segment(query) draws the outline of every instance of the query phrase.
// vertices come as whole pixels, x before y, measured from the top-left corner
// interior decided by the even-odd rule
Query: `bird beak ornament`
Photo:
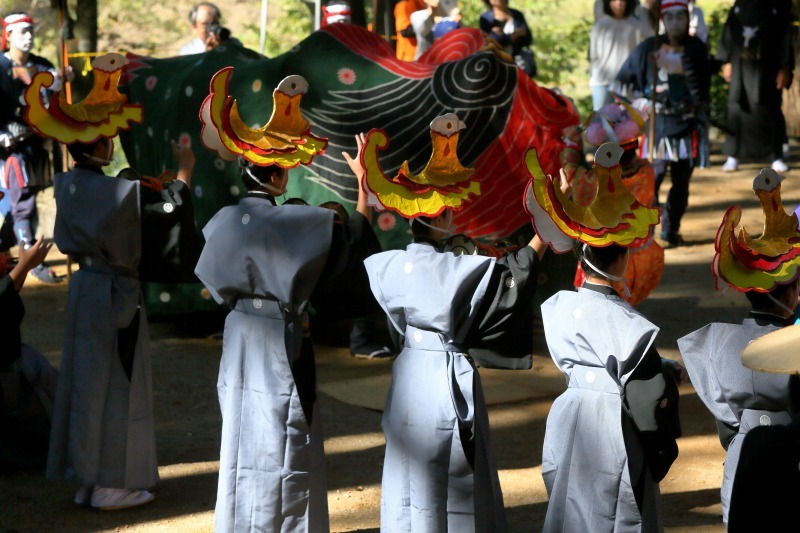
[[[273,93],[273,104],[272,115],[265,126],[255,129],[246,125],[240,117],[237,102],[228,92],[228,85],[234,67],[226,67],[216,73],[210,81],[210,93],[201,105],[200,118],[202,125],[201,138],[204,145],[217,153],[223,160],[232,161],[240,156],[259,166],[277,165],[283,168],[292,168],[310,163],[314,156],[324,153],[328,140],[316,137],[310,133],[310,125],[300,112],[301,99],[308,89],[308,82],[301,76],[293,75],[283,79]]]
[[[715,254],[712,265],[717,290],[722,288],[720,279],[740,291],[770,292],[778,285],[791,282],[797,277],[800,260],[800,233],[796,214],[787,215],[783,207],[781,197],[781,183],[784,178],[771,169],[762,169],[753,182],[753,188],[761,204],[764,215],[764,228],[760,237],[753,239],[743,227],[737,230],[742,213],[741,206],[731,206],[725,214],[715,240]]]
[[[458,158],[456,150],[460,131],[466,127],[453,112],[433,119],[430,125],[430,134],[433,146],[431,157],[423,170],[418,175],[411,172],[407,161],[403,162],[396,176],[390,179],[384,173],[378,161],[378,151],[386,148],[389,142],[386,133],[378,128],[367,133],[361,162],[365,170],[364,182],[369,205],[379,210],[390,209],[407,218],[422,216],[435,217],[448,208],[458,210],[474,197],[480,195],[480,184],[474,176],[474,168],[464,168]]]
[[[53,98],[49,108],[45,107],[41,97],[42,90],[52,86],[55,77],[49,72],[39,72],[33,78],[24,95],[27,104],[25,117],[27,121],[38,134],[49,137],[66,144],[71,144],[76,142],[91,143],[103,138],[114,138],[120,130],[131,128],[129,123],[141,123],[143,118],[142,106],[128,104],[126,96],[118,92],[117,87],[123,68],[129,63],[125,57],[116,53],[109,53],[95,59],[92,63],[94,74],[94,84],[88,96],[79,103],[69,104],[63,91],[59,92],[57,98]]]
[[[623,150],[617,143],[606,143],[599,147],[595,156],[594,165],[597,187],[595,195],[591,202],[584,206],[568,197],[561,190],[558,183],[543,173],[535,150],[529,150],[526,156],[525,163],[531,178],[524,197],[525,207],[531,217],[537,234],[557,253],[565,253],[573,248],[572,238],[592,246],[602,247],[614,244],[626,247],[634,245],[649,237],[651,228],[660,222],[660,209],[642,206],[622,182],[621,167],[619,163]]]

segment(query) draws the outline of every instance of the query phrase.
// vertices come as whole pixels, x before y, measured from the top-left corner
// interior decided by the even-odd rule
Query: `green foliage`
[[[726,121],[726,117],[728,93],[728,84],[719,74],[712,75],[710,94],[711,103],[709,112],[712,122],[723,125]],[[721,37],[723,28],[729,12],[729,7],[724,5],[719,5],[706,15],[706,20],[709,31],[709,37],[708,42],[711,54],[714,54]]]
[[[272,20],[268,27],[265,50],[264,54],[268,57],[274,57],[288,51],[311,32],[313,21],[313,17],[307,5],[300,0],[285,0],[282,5],[282,13],[280,17]],[[251,41],[250,35],[254,33],[255,37],[252,42],[258,43],[259,27],[257,21],[246,29],[243,41],[246,45]],[[257,45],[252,47],[256,49]]]

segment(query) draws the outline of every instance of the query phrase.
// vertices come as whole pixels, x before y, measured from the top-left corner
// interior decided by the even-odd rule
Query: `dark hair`
[[[410,226],[412,234],[416,238],[430,238],[431,236],[432,229],[424,224],[432,224],[433,218],[424,216],[421,216],[411,219]],[[420,219],[423,223],[419,223]]]
[[[587,276],[591,275],[605,278],[605,276],[596,270],[586,262],[587,258],[596,267],[606,272],[617,259],[625,254],[628,250],[627,248],[614,244],[604,247],[595,247],[579,243],[576,249],[576,254],[583,270]]]
[[[634,14],[636,7],[638,3],[636,0],[626,0],[626,6],[624,16],[626,18]],[[611,11],[610,4],[611,0],[603,0],[603,12],[607,15],[613,17],[613,12]]]
[[[483,2],[487,7],[488,8],[492,8],[490,0],[483,0]],[[510,3],[510,0],[506,0],[506,5],[507,7]]]
[[[753,310],[766,311],[777,305],[767,296],[770,295],[781,302],[789,291],[795,288],[800,278],[798,278],[793,281],[788,283],[779,285],[771,291],[767,293],[752,291],[745,292],[745,294]]]
[[[193,26],[196,24],[197,12],[200,7],[207,7],[213,11],[214,11],[216,20],[218,21],[222,18],[222,14],[219,8],[215,4],[208,2],[200,2],[193,5],[188,15],[190,22]]]
[[[243,157],[238,157],[238,167],[240,171],[241,178],[248,191],[252,191],[261,188],[263,184],[269,183],[270,179],[283,171],[282,167],[276,165],[260,166],[252,163]],[[251,173],[258,179],[254,179],[250,174]]]
[[[85,143],[77,142],[67,145],[67,150],[72,157],[76,164],[85,164],[88,160],[88,156],[91,155],[94,150],[95,146],[102,141],[98,139],[92,143]]]

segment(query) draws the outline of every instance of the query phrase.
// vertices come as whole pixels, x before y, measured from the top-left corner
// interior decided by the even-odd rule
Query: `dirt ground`
[[[115,512],[101,512],[76,507],[71,500],[75,487],[63,482],[44,481],[42,471],[0,476],[0,529],[7,531],[212,531],[221,425],[215,387],[222,342],[213,334],[221,331],[221,320],[189,319],[151,324],[157,440],[161,478],[155,502],[141,508]],[[747,164],[734,174],[720,172],[721,156],[716,155],[711,169],[698,169],[692,181],[690,207],[681,229],[688,246],[666,251],[666,266],[661,285],[639,309],[662,329],[656,344],[663,356],[680,359],[675,339],[711,321],[739,322],[746,311],[746,299],[733,291],[715,292],[710,271],[714,235],[725,210],[736,202],[745,208],[742,222],[752,232],[759,232],[764,219],[750,185],[760,166]],[[390,363],[350,360],[344,349],[319,346],[321,397],[326,439],[331,527],[333,531],[372,531],[378,529],[381,471],[384,443],[380,427],[380,412],[356,404],[381,404],[379,388],[364,388],[364,402],[352,401],[361,394],[352,386],[346,403],[324,392],[330,384],[361,375],[387,380]],[[511,531],[540,531],[548,503],[541,476],[541,451],[547,412],[559,388],[537,391],[537,379],[557,373],[542,342],[538,343],[534,369],[528,373],[531,392],[527,399],[495,404],[489,410],[494,445]],[[722,531],[719,495],[724,454],[717,438],[713,420],[689,385],[683,385],[680,405],[683,436],[679,442],[680,456],[661,485],[664,521],[668,531]],[[58,367],[65,319],[66,286],[45,287],[30,281],[23,291],[27,312],[22,338],[39,349]],[[791,170],[783,186],[784,207],[791,210],[800,200],[800,170]],[[497,399],[491,387],[487,389],[489,403]]]

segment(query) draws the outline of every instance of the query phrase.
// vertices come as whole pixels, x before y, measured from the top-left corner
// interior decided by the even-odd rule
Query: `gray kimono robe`
[[[480,345],[474,357],[488,367],[530,368],[532,310],[538,264],[536,255],[530,247],[499,260],[476,256],[456,256],[450,253],[438,253],[431,244],[413,243],[404,251],[389,251],[370,257],[365,263],[373,292],[395,330],[404,336],[404,349],[393,364],[391,388],[387,396],[382,424],[386,440],[381,502],[381,530],[387,532],[503,532],[507,526],[497,470],[490,444],[488,419],[478,372],[466,351]],[[505,332],[528,341],[500,354],[508,339]],[[528,318],[527,324],[517,319],[517,314]]]
[[[329,531],[325,463],[321,422],[316,395],[313,353],[308,335],[306,307],[316,288],[328,283],[351,264],[380,249],[366,218],[356,212],[346,224],[334,224],[333,210],[297,205],[276,207],[269,196],[251,193],[236,205],[222,208],[203,229],[206,242],[195,271],[216,301],[232,308],[226,320],[217,387],[223,422],[215,527],[217,531],[320,532]],[[365,253],[361,244],[370,243]]]
[[[723,521],[727,524],[734,478],[744,437],[750,429],[763,425],[785,425],[791,421],[790,375],[759,373],[742,365],[740,355],[744,348],[755,339],[782,327],[781,319],[769,321],[770,315],[752,313],[741,325],[734,324],[712,323],[678,340],[678,344],[692,382],[699,397],[715,418],[721,428],[721,440],[727,450],[721,490]],[[726,439],[723,434],[726,427],[731,430]]]
[[[54,176],[57,211],[54,238],[59,249],[76,260],[81,267],[70,279],[67,310],[68,318],[53,420],[47,471],[47,476],[73,479],[83,486],[136,489],[152,487],[158,480],[154,425],[148,326],[138,276],[142,247],[142,196],[150,194],[140,190],[140,182],[106,176],[97,169],[76,167],[74,171]],[[188,188],[181,182],[176,182],[162,194],[157,193],[151,202],[162,205],[162,211],[180,216],[181,206],[172,203],[173,194],[181,194],[183,206],[189,204]]]
[[[546,301],[541,307],[547,344],[552,358],[568,379],[568,389],[554,401],[548,416],[542,456],[542,475],[550,498],[544,526],[544,532],[658,531],[662,529],[658,483],[677,455],[677,389],[673,381],[662,376],[660,358],[652,346],[659,330],[609,288],[587,283],[576,292],[561,291]]]

